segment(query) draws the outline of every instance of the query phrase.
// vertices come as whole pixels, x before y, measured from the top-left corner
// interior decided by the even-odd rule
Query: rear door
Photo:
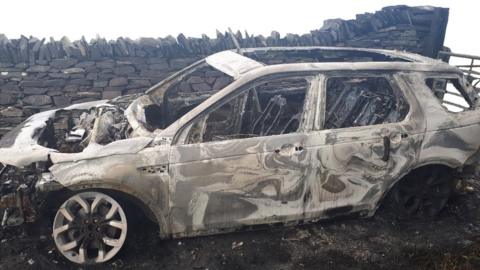
[[[377,203],[398,177],[405,173],[416,164],[420,146],[424,136],[425,126],[423,115],[418,103],[400,77],[393,74],[336,72],[325,76],[320,86],[321,92],[317,105],[317,115],[315,123],[315,130],[309,133],[307,149],[312,157],[311,164],[312,170],[316,171],[308,180],[307,185],[311,186],[309,192],[309,202],[305,207],[306,218],[327,217],[361,211],[365,214],[372,213]]]

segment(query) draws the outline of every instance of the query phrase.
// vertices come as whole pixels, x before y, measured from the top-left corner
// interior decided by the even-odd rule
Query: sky
[[[99,35],[108,39],[115,39],[120,36],[133,38],[146,37],[164,37],[168,35],[176,36],[180,33],[193,37],[200,37],[202,33],[215,37],[216,28],[224,33],[230,27],[234,30],[248,31],[249,34],[258,34],[269,35],[273,29],[277,31],[283,36],[288,33],[302,34],[321,27],[324,20],[334,18],[353,19],[357,13],[373,12],[385,6],[403,4],[412,6],[429,5],[451,8],[445,45],[450,47],[455,52],[480,55],[480,36],[478,32],[478,11],[480,1],[458,0],[454,1],[440,0],[406,0],[402,1],[384,0],[347,1],[343,0],[326,1],[314,0],[272,0],[268,1],[252,0],[229,1],[225,0],[176,0],[164,1],[142,0],[83,0],[79,1],[63,0],[3,0],[0,21],[0,32],[11,38],[17,38],[22,34],[28,36],[60,38],[67,35],[72,41],[84,36],[89,40]]]

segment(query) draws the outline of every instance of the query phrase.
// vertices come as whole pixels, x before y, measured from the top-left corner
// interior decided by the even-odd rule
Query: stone
[[[75,92],[79,90],[79,85],[66,85],[63,89],[64,92]]]
[[[49,90],[50,90],[49,88],[45,88],[31,87],[24,87],[23,89],[23,93],[26,95],[39,95],[44,94]]]
[[[0,76],[3,78],[10,78],[21,79],[26,76],[27,76],[27,73],[19,71],[15,72],[9,71],[11,72],[0,72]]]
[[[205,82],[203,78],[198,76],[191,76],[187,81],[188,83],[193,84],[203,83]]]
[[[37,66],[32,66],[26,69],[27,72],[48,72],[50,70],[50,66],[43,66],[35,65]]]
[[[191,84],[191,86],[194,92],[195,91],[201,92],[205,91],[209,91],[212,90],[210,86],[208,84],[204,83],[200,83],[196,84]]]
[[[113,69],[113,73],[117,75],[125,75],[135,73],[135,68],[131,66],[120,66]]]
[[[163,72],[158,70],[141,70],[140,72],[140,76],[145,77],[158,77],[165,78],[166,76],[167,75]]]
[[[98,79],[98,75],[99,74],[95,73],[91,72],[93,73],[89,73],[86,75],[86,79],[91,80],[96,80]]]
[[[86,90],[93,92],[103,92],[105,88],[101,87],[90,87]]]
[[[96,74],[98,75],[98,79],[104,80],[107,79],[111,79],[115,77],[115,75],[114,74],[106,73],[98,73],[100,74]]]
[[[19,59],[23,62],[25,63],[28,62],[28,39],[24,36],[22,35],[20,39],[18,47],[19,49]]]
[[[106,69],[101,69],[100,72],[100,74],[104,74],[108,73],[109,74],[113,74],[113,69],[109,68],[104,68]]]
[[[78,62],[76,59],[68,58],[66,59],[55,59],[50,62],[50,66],[54,68],[61,69],[65,69],[73,66]]]
[[[210,85],[212,85],[215,81],[217,78],[213,77],[206,77],[204,78],[207,84],[208,83]]]
[[[50,96],[45,95],[30,95],[32,96],[27,96],[23,98],[23,102],[30,105],[39,106],[51,104],[52,101]]]
[[[65,69],[64,68],[63,73],[68,74],[83,73],[86,71],[82,68],[74,67],[75,68],[71,68]]]
[[[196,61],[195,59],[185,58],[175,58],[170,61],[170,65],[171,69],[181,69],[186,67]]]
[[[169,68],[168,62],[167,64],[166,62],[164,63],[151,64],[147,67],[149,67],[149,69],[154,70],[168,70]]]
[[[217,79],[213,85],[213,90],[219,90],[223,89],[226,86],[231,82],[231,79],[227,77],[221,77]]]
[[[19,63],[15,65],[15,68],[19,70],[24,70],[30,66],[26,63]]]
[[[74,85],[88,86],[92,85],[92,81],[85,79],[71,79],[69,82],[69,84]]]
[[[90,67],[95,66],[95,62],[93,61],[84,61],[77,63],[75,66],[75,67],[80,68],[86,68]]]
[[[134,64],[130,61],[124,60],[116,60],[116,64],[117,66],[126,65],[131,65]]]
[[[109,87],[106,87],[105,86],[104,91],[123,91],[124,89],[124,87],[122,86],[113,87],[111,86],[107,86]]]
[[[62,106],[66,105],[71,104],[71,98],[66,96],[54,96],[53,99],[55,105],[58,106]]]
[[[150,87],[151,85],[150,81],[148,80],[130,80],[130,82],[127,86],[126,88],[129,89],[133,88]]]
[[[102,69],[107,68],[111,68],[115,67],[115,62],[112,60],[104,60],[106,61],[101,61],[96,63],[96,65],[97,67]]]
[[[76,99],[74,100],[76,104],[77,103],[82,103],[94,101],[95,101],[99,100],[95,98],[79,98],[81,99]]]
[[[112,99],[114,98],[122,95],[122,92],[120,91],[106,91],[102,92],[102,99]]]
[[[84,92],[77,92],[76,95],[77,98],[91,98],[100,99],[101,95],[101,93],[99,92],[86,91]]]
[[[65,94],[61,91],[57,90],[51,90],[46,93],[46,94],[50,96],[59,96]]]
[[[77,73],[73,74],[69,74],[69,77],[72,79],[84,79],[85,77],[85,75],[81,73]]]
[[[93,87],[106,87],[108,85],[108,81],[94,81],[93,83]]]
[[[7,123],[8,125],[12,124],[10,125],[17,125],[21,123],[24,119],[23,117],[2,117],[1,121]]]
[[[117,77],[112,79],[111,79],[109,83],[109,86],[123,86],[128,84],[128,80],[126,78],[122,77]]]
[[[151,57],[147,59],[147,63],[150,64],[164,64],[168,65],[167,60],[165,58]]]
[[[48,76],[52,78],[68,78],[70,77],[69,74],[61,73],[49,73]]]
[[[12,67],[15,66],[11,63],[0,63],[0,68],[5,68]]]
[[[44,81],[42,80],[25,80],[21,82],[20,83],[20,87],[24,88],[27,87],[43,87],[44,85]]]
[[[35,79],[46,79],[44,80],[49,79],[47,78],[48,74],[49,73],[35,73]],[[29,76],[32,77],[34,76]]]
[[[189,83],[187,82],[182,82],[179,84],[179,88],[180,92],[191,92],[192,89],[191,88]]]
[[[23,111],[21,109],[14,107],[8,107],[0,111],[0,115],[4,117],[22,117],[23,115]]]
[[[19,93],[21,91],[19,86],[15,83],[8,83],[1,86],[0,87],[0,91],[3,93]]]
[[[48,87],[57,87],[64,86],[66,82],[65,80],[61,79],[54,79],[50,80],[47,80],[43,81],[43,86]]]

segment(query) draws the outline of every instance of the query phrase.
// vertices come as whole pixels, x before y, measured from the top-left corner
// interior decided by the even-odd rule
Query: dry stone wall
[[[235,48],[233,40],[229,33],[218,32],[215,38],[204,35],[200,38],[188,38],[181,34],[175,38],[171,36],[164,38],[141,38],[135,41],[125,37],[109,41],[99,38],[87,42],[84,38],[71,42],[66,36],[60,40],[49,40],[23,36],[18,39],[9,39],[0,33],[0,136],[32,114],[44,110],[70,104],[102,99],[107,99],[126,94],[141,93],[167,76],[201,58],[218,51]],[[395,49],[411,51],[435,58],[442,47],[448,18],[448,8],[394,6],[384,8],[377,12],[357,15],[353,20],[334,19],[325,21],[321,28],[305,34],[288,34],[282,38],[278,32],[273,31],[270,36],[254,35],[238,32],[234,34],[241,47],[290,46],[350,46]]]

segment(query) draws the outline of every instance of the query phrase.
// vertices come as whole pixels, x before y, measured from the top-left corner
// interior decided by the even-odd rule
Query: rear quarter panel
[[[426,131],[424,140],[421,147],[418,166],[429,164],[442,164],[454,168],[461,167],[472,162],[478,162],[478,154],[480,146],[480,109],[478,108],[462,112],[456,113],[449,112],[443,108],[439,100],[434,96],[432,92],[425,83],[426,76],[422,74],[412,74],[406,78],[422,106],[426,120]]]

